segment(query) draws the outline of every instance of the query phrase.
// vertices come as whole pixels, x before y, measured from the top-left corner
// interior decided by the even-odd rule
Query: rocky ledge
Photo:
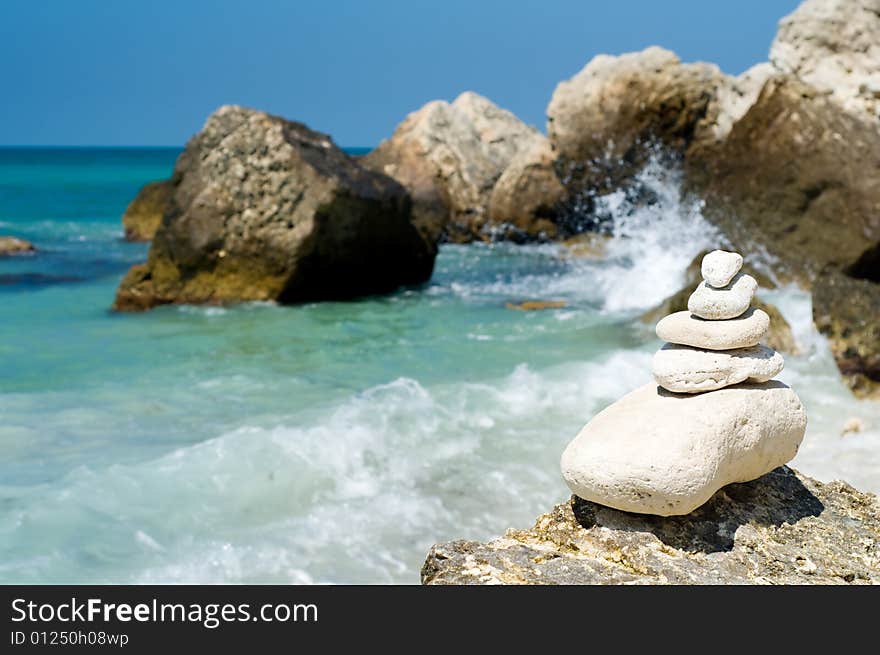
[[[433,546],[421,571],[422,584],[880,584],[880,500],[873,494],[863,493],[842,482],[821,483],[783,465],[753,482],[728,485],[715,494],[710,501],[688,515],[664,517],[627,513],[574,497],[539,518],[531,530],[509,530],[504,537],[485,543],[461,540]]]

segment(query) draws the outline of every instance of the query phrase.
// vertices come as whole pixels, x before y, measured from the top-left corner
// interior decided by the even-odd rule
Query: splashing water
[[[118,215],[133,190],[123,185],[100,214],[93,208],[116,173],[105,169],[101,194],[67,195],[57,235],[87,235],[86,241],[53,236],[51,256],[0,263],[0,267],[46,266],[57,273],[89,271],[85,280],[0,294],[0,582],[414,582],[430,544],[456,538],[486,539],[512,526],[525,526],[568,494],[557,467],[565,443],[600,409],[650,379],[650,359],[659,342],[634,317],[681,286],[685,267],[700,250],[719,243],[696,206],[681,200],[674,172],[648,167],[641,180],[654,191],[651,203],[637,206],[615,193],[598,200],[614,215],[617,234],[601,260],[564,258],[558,246],[443,245],[431,283],[422,289],[356,302],[280,307],[264,302],[225,308],[165,307],[144,315],[120,316],[106,312],[124,264],[143,258],[143,245],[121,243]],[[795,289],[779,289],[765,295],[790,320],[805,354],[789,357],[782,378],[797,390],[809,411],[808,433],[795,465],[819,479],[843,478],[863,489],[880,490],[880,404],[858,401],[843,387],[823,338],[811,328],[809,296]],[[0,195],[0,217],[23,235],[49,239],[54,206],[44,180],[27,203],[27,220]],[[567,301],[560,311],[524,312],[505,309],[506,302],[550,298]],[[44,175],[54,164],[43,162],[39,179],[70,180],[70,174]],[[840,437],[843,424],[859,418],[864,429]],[[112,267],[88,265],[110,251]]]

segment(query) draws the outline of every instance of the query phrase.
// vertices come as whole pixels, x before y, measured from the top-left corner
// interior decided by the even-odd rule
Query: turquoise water
[[[649,378],[650,357],[659,343],[634,317],[682,284],[684,268],[696,252],[720,239],[702,219],[698,206],[680,202],[674,175],[660,169],[645,173],[660,199],[651,209],[634,209],[613,193],[603,201],[618,220],[617,236],[601,259],[573,259],[557,246],[442,246],[433,280],[422,288],[357,302],[282,307],[260,303],[229,307],[164,307],[140,316],[109,313],[116,285],[127,267],[145,258],[147,246],[123,242],[119,217],[142,183],[169,174],[176,150],[5,150],[0,150],[0,232],[30,239],[41,249],[39,255],[0,259],[0,582],[418,582],[418,570],[431,543],[456,538],[485,539],[511,526],[524,526],[567,494],[558,474],[558,455],[590,415]],[[880,404],[855,402],[839,382],[824,341],[810,328],[808,295],[781,289],[772,296],[795,327],[805,354],[790,358],[782,378],[797,388],[810,413],[810,430],[796,465],[822,480],[840,476],[864,488],[880,490]],[[560,298],[569,304],[556,311],[522,312],[505,308],[507,301]],[[858,434],[840,437],[841,424],[856,416],[867,426]]]

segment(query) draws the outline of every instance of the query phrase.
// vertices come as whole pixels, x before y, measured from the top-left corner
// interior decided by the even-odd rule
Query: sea
[[[621,190],[598,199],[598,206],[613,218],[614,234],[601,257],[575,257],[561,245],[442,245],[430,283],[382,297],[301,305],[171,306],[136,315],[110,312],[116,286],[128,267],[145,259],[149,245],[124,242],[120,216],[143,183],[170,175],[177,149],[0,149],[0,233],[32,240],[39,254],[0,259],[0,583],[418,583],[420,567],[431,544],[456,539],[484,540],[533,523],[535,518],[569,496],[557,465],[564,446],[595,413],[650,378],[650,358],[661,343],[637,316],[683,286],[686,265],[703,249],[725,245],[722,237],[703,218],[700,204],[682,199],[677,173],[654,161],[640,174],[654,201],[636,206]],[[779,377],[798,392],[810,416],[807,434],[793,466],[820,480],[842,479],[861,489],[880,492],[880,403],[856,400],[840,380],[825,339],[812,328],[810,296],[795,287],[762,292],[790,321],[801,349]],[[563,300],[565,308],[519,312],[506,305],[527,300]],[[862,429],[843,433],[846,423]]]

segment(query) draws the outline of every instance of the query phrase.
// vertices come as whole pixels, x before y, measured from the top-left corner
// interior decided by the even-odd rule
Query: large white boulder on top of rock
[[[771,348],[761,345],[745,348],[724,351],[704,350],[673,344],[667,344],[654,355],[652,362],[652,372],[656,382],[665,389],[678,393],[696,393],[715,390],[746,381],[763,382],[770,380],[784,368],[783,356]]]
[[[758,286],[757,281],[751,276],[747,274],[737,274],[727,287],[719,288],[712,287],[705,281],[701,282],[688,299],[688,310],[699,317],[711,320],[723,320],[735,318],[741,315],[749,308]]]
[[[743,257],[738,253],[719,250],[715,250],[705,255],[701,263],[701,273],[704,280],[710,285],[717,288],[722,288],[728,285],[736,274],[740,271],[743,263]]]
[[[806,428],[806,413],[796,394],[778,380],[757,384],[747,384],[698,395],[676,395],[650,384],[633,391],[595,416],[566,448],[561,459],[562,474],[571,491],[581,498],[625,511],[665,516],[687,514],[707,501],[720,488],[730,483],[750,481],[791,460],[797,452]]]
[[[778,33],[771,47],[770,58],[773,65],[783,72],[793,74],[814,87],[830,94],[832,99],[849,111],[860,115],[876,126],[876,121],[880,116],[880,2],[876,0],[805,0],[795,11],[780,21]]]
[[[749,347],[756,345],[763,339],[769,328],[769,316],[760,309],[752,308],[739,317],[723,321],[711,321],[694,316],[688,311],[675,312],[658,321],[655,332],[660,339],[673,343],[713,350],[724,350]]]

